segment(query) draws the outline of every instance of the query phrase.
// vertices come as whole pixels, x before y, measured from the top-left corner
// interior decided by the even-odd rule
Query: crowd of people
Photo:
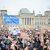
[[[28,35],[30,39],[29,40],[27,39],[20,38],[21,33],[18,34],[20,35],[15,35],[11,34],[8,30],[0,30],[0,50],[50,50],[50,34],[48,38],[45,31],[44,35],[43,33],[43,41],[45,42],[41,42],[40,35],[40,34],[35,35],[36,31],[31,30],[31,32],[30,34],[30,30],[25,30],[24,33],[25,31]],[[21,29],[21,31],[22,31],[22,30]],[[31,37],[32,37],[32,38],[31,39]]]

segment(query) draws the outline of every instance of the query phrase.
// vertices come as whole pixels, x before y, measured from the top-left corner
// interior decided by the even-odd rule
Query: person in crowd
[[[0,30],[0,48],[1,50],[47,50],[47,49],[50,50],[50,47],[49,46],[50,46],[50,44],[48,44],[50,42],[50,40],[48,40],[48,38],[46,38],[46,34],[44,35],[44,46],[42,47],[42,44],[41,42],[39,36],[41,34],[37,35],[37,37],[33,36],[34,34],[33,34],[34,33],[33,30],[31,30],[32,31],[31,34],[33,36],[32,38],[31,37],[29,37],[30,39],[28,40],[29,39],[17,38],[17,36],[14,37],[14,35],[10,34],[10,32],[8,31],[7,30],[5,31],[5,30]],[[29,30],[25,30],[24,32],[26,31],[29,36],[30,34]],[[19,36],[20,37],[20,36]],[[31,40],[30,40],[31,39]]]

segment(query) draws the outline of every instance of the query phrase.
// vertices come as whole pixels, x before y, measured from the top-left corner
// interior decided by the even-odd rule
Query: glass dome
[[[26,8],[22,8],[20,11],[20,13],[30,13],[30,11]]]

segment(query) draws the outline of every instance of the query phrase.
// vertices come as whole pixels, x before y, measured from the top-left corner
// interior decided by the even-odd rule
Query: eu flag
[[[19,18],[13,15],[4,15],[3,18],[3,23],[6,24],[19,24]]]

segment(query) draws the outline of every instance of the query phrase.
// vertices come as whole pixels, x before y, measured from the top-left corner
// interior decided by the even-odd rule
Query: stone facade
[[[1,24],[0,28],[1,26],[4,27],[2,26],[6,27],[7,25],[8,28],[12,27],[10,28],[14,27],[18,27],[19,26],[21,28],[27,28],[25,29],[34,28],[41,28],[42,27],[46,29],[50,29],[50,11],[46,11],[45,10],[44,15],[40,14],[35,15],[35,14],[34,10],[32,14],[28,9],[24,8],[22,8],[19,13],[19,14],[15,16],[18,16],[19,20],[19,24],[17,26],[16,24],[14,25],[10,24],[10,25],[3,24],[3,19],[2,18],[4,14],[7,14],[7,10],[3,10],[1,11],[0,9],[0,26]]]

